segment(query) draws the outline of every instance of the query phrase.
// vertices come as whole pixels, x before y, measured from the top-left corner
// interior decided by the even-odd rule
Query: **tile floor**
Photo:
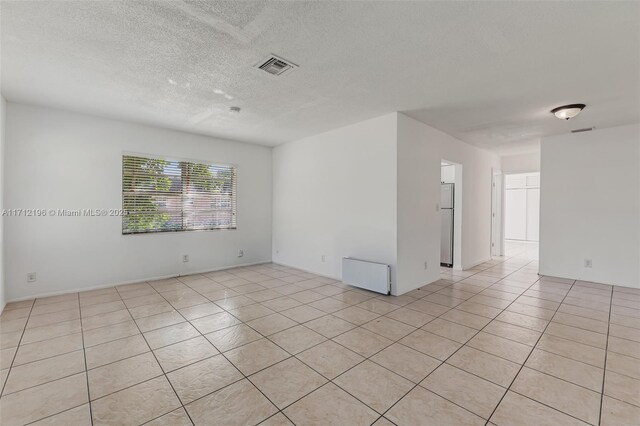
[[[288,424],[385,425],[512,425],[635,424],[640,418],[640,290],[538,276],[534,247],[517,245],[509,257],[493,260],[466,272],[442,270],[442,280],[400,297],[387,297],[344,286],[339,282],[278,265],[268,264],[8,304],[0,319],[0,424],[76,425],[129,424],[182,425]]]

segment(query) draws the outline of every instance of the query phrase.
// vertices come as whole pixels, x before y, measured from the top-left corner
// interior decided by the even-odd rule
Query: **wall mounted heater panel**
[[[346,257],[342,259],[342,282],[346,284],[372,291],[384,294],[390,294],[390,265]]]

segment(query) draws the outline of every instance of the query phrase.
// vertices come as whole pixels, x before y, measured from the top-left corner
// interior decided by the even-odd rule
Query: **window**
[[[122,190],[124,214],[122,224],[122,233],[126,234],[223,229],[236,229],[236,166],[170,160],[124,155],[122,160],[123,170],[123,179]]]

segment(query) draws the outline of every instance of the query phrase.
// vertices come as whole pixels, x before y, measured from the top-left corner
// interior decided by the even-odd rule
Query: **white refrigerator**
[[[441,266],[453,267],[453,250],[454,216],[454,183],[441,183],[441,199],[440,203],[441,223]]]

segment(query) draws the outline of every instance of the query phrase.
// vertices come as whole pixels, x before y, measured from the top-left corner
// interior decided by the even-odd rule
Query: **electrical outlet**
[[[34,272],[29,272],[31,273],[27,273],[27,282],[35,282],[37,278],[36,277],[36,273]]]
[[[237,256],[239,257],[243,257],[244,256],[244,252],[243,249],[239,249],[238,252]]]
[[[323,255],[321,255],[321,262],[325,262],[326,261],[326,257],[323,253]]]
[[[189,255],[186,254],[182,256],[182,261],[185,263],[189,262]]]
[[[435,211],[438,212],[440,211],[440,208],[439,203],[436,203],[435,207]]]
[[[424,268],[425,270],[428,269],[428,264],[426,260],[424,263]]]
[[[587,268],[592,268],[592,259],[585,259],[584,262],[584,267]]]

